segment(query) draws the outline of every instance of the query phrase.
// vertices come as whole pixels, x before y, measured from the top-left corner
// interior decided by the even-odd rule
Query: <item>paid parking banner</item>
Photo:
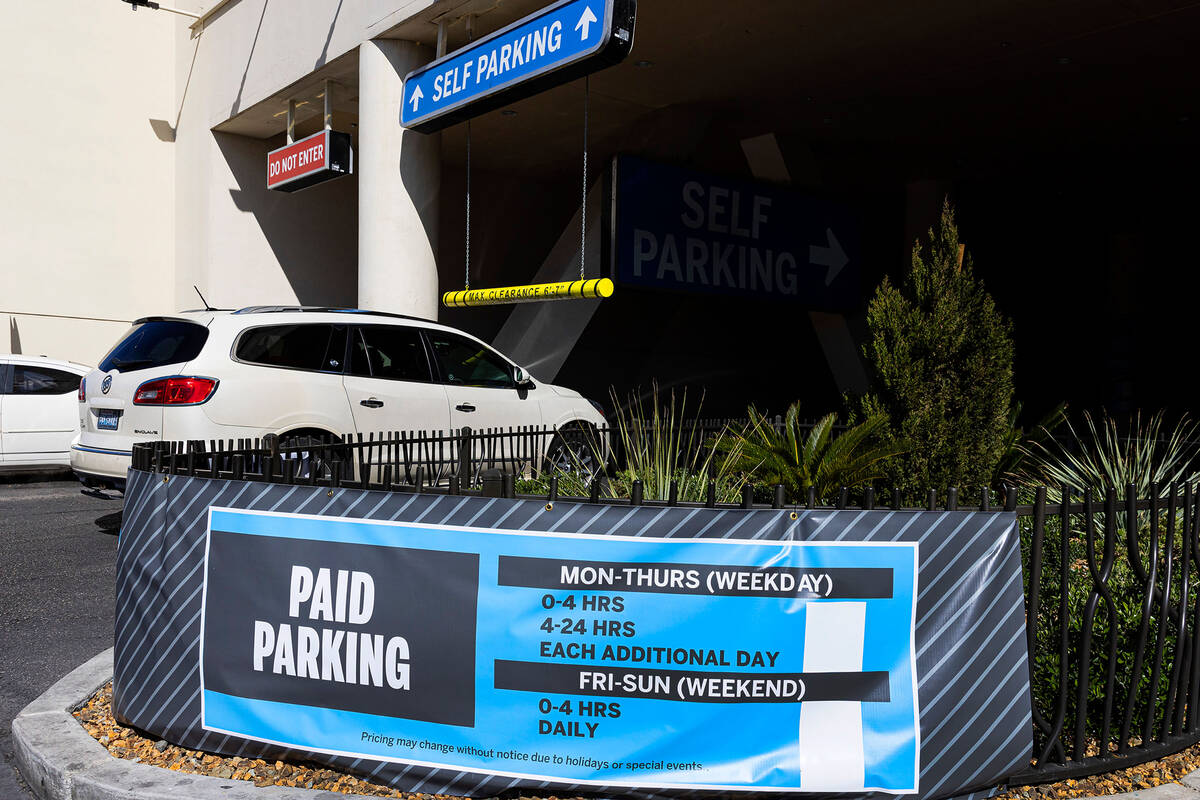
[[[1018,539],[1012,513],[663,508],[421,495],[149,475],[131,471],[119,557],[113,704],[119,719],[178,744],[228,755],[317,761],[408,791],[488,797],[512,790],[664,796],[709,792],[741,797],[783,792],[945,798],[982,790],[1029,762],[1031,723]]]
[[[211,509],[204,596],[202,658],[203,728],[294,748],[526,778],[611,786],[913,792],[917,783],[918,733],[914,665],[914,592],[918,547],[915,543],[833,543],[657,540],[528,531],[507,531]]]

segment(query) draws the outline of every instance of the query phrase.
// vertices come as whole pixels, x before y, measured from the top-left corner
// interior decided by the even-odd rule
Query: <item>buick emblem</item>
[[[112,382],[112,376],[108,375],[103,379],[101,387],[103,394],[107,394],[111,388]]]

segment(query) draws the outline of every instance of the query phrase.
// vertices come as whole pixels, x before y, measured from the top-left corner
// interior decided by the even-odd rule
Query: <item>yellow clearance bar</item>
[[[443,294],[443,304],[448,307],[467,307],[573,299],[602,299],[612,296],[615,284],[608,278],[584,280],[471,290],[450,291]]]

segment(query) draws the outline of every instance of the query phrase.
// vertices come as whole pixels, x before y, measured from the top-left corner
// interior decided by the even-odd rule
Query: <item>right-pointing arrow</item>
[[[418,110],[419,101],[424,97],[420,85],[417,85],[410,97],[410,102],[412,106],[414,113]]]
[[[830,285],[847,263],[849,259],[831,229],[826,228],[827,246],[809,245],[809,262],[815,265],[828,267],[825,282],[826,286]]]

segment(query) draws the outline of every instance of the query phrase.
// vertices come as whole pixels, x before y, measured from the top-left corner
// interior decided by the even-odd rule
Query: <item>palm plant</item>
[[[1184,416],[1164,437],[1164,413],[1161,409],[1143,422],[1140,410],[1131,416],[1127,436],[1122,434],[1117,422],[1106,411],[1098,422],[1086,411],[1083,415],[1083,426],[1079,429],[1068,419],[1066,424],[1073,446],[1067,446],[1048,437],[1021,447],[1033,464],[1021,474],[1026,484],[1046,483],[1053,491],[1063,484],[1077,490],[1091,489],[1101,497],[1109,488],[1122,489],[1131,484],[1135,486],[1139,497],[1147,496],[1151,483],[1162,486],[1195,480],[1198,476],[1196,465],[1200,452],[1197,423]]]
[[[902,445],[886,436],[888,417],[883,414],[875,414],[835,435],[837,413],[826,414],[810,429],[800,421],[798,401],[789,407],[781,426],[777,426],[753,407],[748,409],[749,421],[742,430],[731,430],[724,448],[734,455],[736,467],[752,475],[755,483],[782,484],[794,501],[800,501],[812,487],[818,498],[824,498],[843,487],[854,487],[883,477],[889,460],[906,451]]]

